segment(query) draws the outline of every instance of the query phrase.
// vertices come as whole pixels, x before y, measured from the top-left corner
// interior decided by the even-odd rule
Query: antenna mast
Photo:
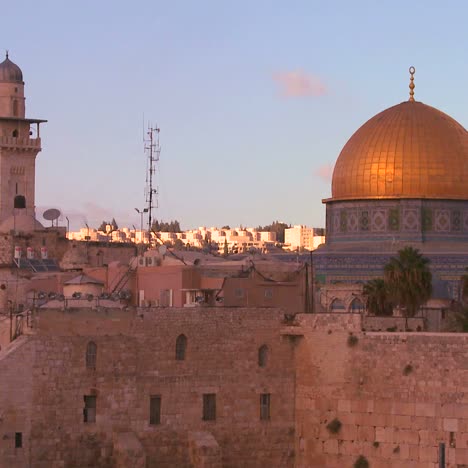
[[[159,160],[160,154],[160,149],[159,138],[160,128],[150,126],[147,131],[145,140],[144,141],[144,148],[148,158],[147,165],[148,163],[146,182],[146,198],[148,214],[148,231],[150,242],[151,244],[151,233],[153,209],[158,207],[158,199],[157,201],[158,189],[154,185],[154,180],[156,169],[156,164]]]

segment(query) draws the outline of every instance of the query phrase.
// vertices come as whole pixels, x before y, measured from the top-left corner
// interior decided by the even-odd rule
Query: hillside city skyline
[[[161,127],[161,158],[157,178],[160,208],[154,212],[157,219],[180,219],[185,228],[228,224],[248,226],[264,225],[277,218],[289,224],[324,226],[325,209],[320,200],[330,195],[331,172],[342,146],[369,116],[407,97],[407,68],[416,66],[416,96],[463,122],[468,122],[468,98],[455,90],[463,89],[466,76],[464,25],[466,2],[454,1],[445,9],[437,2],[394,2],[376,5],[338,1],[329,4],[299,1],[292,6],[279,2],[239,2],[234,7],[207,0],[198,5],[142,1],[138,9],[117,0],[110,9],[103,3],[86,8],[81,5],[32,4],[19,1],[29,13],[23,17],[17,14],[17,4],[5,4],[1,48],[9,49],[11,59],[22,66],[28,81],[28,115],[40,115],[49,121],[42,127],[44,148],[37,162],[37,214],[51,207],[59,208],[70,220],[73,229],[115,217],[121,225],[139,224],[134,208],[143,209],[146,167],[142,138],[148,122]]]

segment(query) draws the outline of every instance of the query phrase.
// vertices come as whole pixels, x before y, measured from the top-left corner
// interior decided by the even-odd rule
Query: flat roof
[[[47,120],[39,119],[22,118],[18,117],[0,117],[0,120],[3,121],[18,121],[32,123],[43,123],[48,122]]]

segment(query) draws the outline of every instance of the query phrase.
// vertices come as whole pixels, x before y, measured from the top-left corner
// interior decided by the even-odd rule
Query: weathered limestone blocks
[[[189,457],[193,468],[222,468],[222,461],[221,450],[215,438],[208,432],[197,431],[188,433],[189,445]]]
[[[113,453],[114,467],[117,468],[146,468],[146,456],[144,448],[134,433],[130,432],[125,432],[121,433],[113,434]]]

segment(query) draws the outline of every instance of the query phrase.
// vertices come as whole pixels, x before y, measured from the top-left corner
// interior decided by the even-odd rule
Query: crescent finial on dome
[[[410,102],[414,102],[415,101],[414,96],[414,90],[415,86],[414,81],[415,68],[416,67],[412,66],[409,68],[410,78],[410,82],[409,86],[410,90],[409,94],[410,94],[409,100]]]

